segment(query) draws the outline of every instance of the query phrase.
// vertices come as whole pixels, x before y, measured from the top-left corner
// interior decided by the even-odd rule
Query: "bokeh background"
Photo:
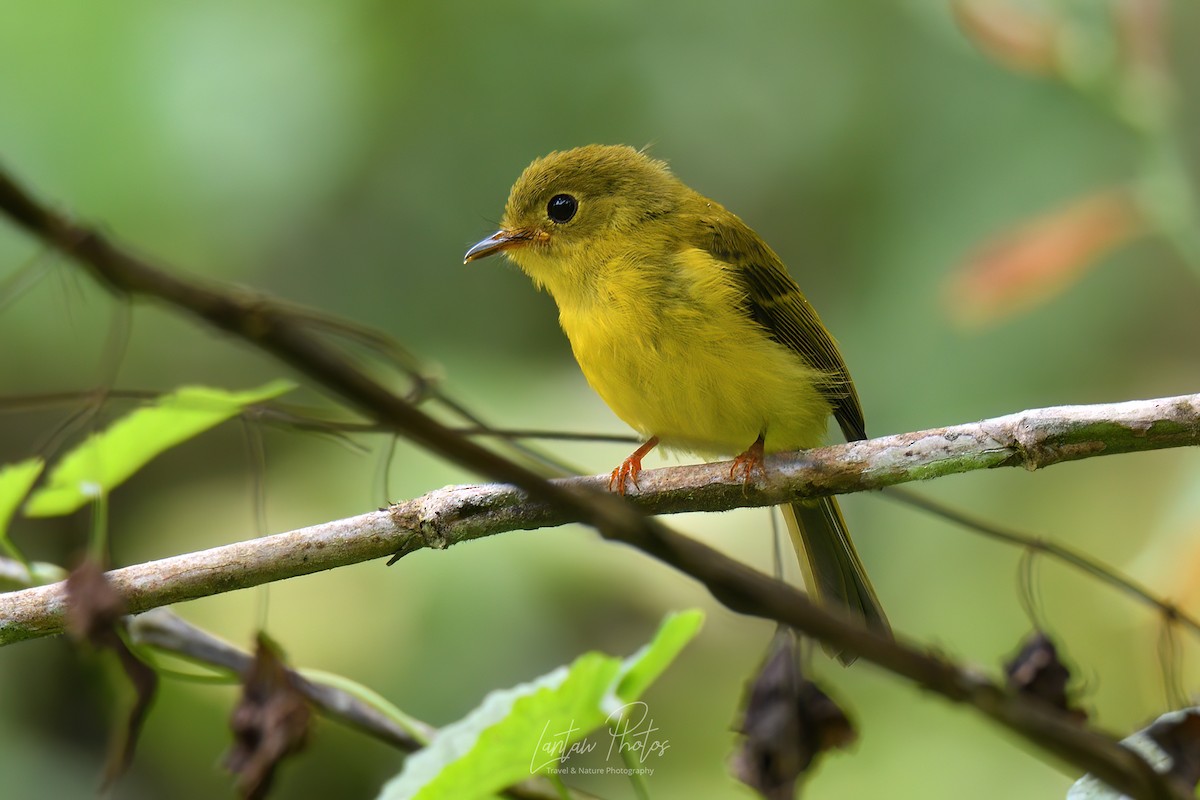
[[[193,275],[235,282],[384,330],[438,369],[449,392],[499,426],[625,432],[579,376],[549,300],[500,260],[462,266],[463,250],[495,227],[509,186],[529,160],[550,150],[594,142],[648,145],[688,183],[739,213],[781,254],[843,346],[875,435],[968,421],[1034,407],[1196,392],[1200,362],[1200,275],[1190,194],[1196,178],[1200,8],[1188,2],[946,4],[935,0],[848,3],[540,2],[88,2],[47,0],[0,9],[0,162],[44,196],[141,253]],[[644,642],[667,610],[698,606],[710,612],[704,631],[647,697],[660,737],[671,742],[649,782],[653,797],[749,797],[726,773],[739,698],[771,634],[770,625],[724,612],[692,581],[582,528],[506,534],[441,552],[423,551],[386,570],[380,561],[182,605],[179,614],[245,646],[262,618],[296,664],[347,674],[435,726],[458,719],[489,691],[538,676],[591,648],[627,654]],[[132,563],[360,513],[379,505],[383,438],[362,437],[365,453],[319,437],[265,430],[266,471],[258,481],[242,427],[231,423],[167,454],[114,495],[110,511],[115,561]],[[242,389],[286,373],[278,364],[157,307],[135,307],[124,358],[115,362],[105,345],[122,316],[108,296],[75,269],[0,222],[0,282],[45,265],[41,279],[4,304],[0,320],[0,391],[6,396],[88,389],[102,383],[157,391],[197,382]],[[1200,459],[1191,451],[1097,459],[1034,473],[1010,470],[951,477],[916,488],[959,509],[1085,550],[1199,613],[1196,533],[1200,531]],[[1072,778],[995,727],[862,663],[846,671],[817,655],[811,669],[855,718],[862,738],[852,752],[825,757],[808,784],[808,797],[1061,797]],[[1030,629],[1019,582],[1021,553],[871,494],[843,503],[860,550],[898,631],[952,656],[994,671]],[[90,796],[98,782],[108,732],[128,697],[110,664],[55,638],[0,651],[0,768],[7,797]],[[1167,707],[1156,614],[1052,562],[1037,561],[1035,607],[1075,668],[1082,706],[1113,732],[1138,728]],[[219,768],[234,689],[166,680],[119,798],[227,796],[232,782]],[[306,753],[281,769],[276,797],[370,797],[402,764],[398,752],[324,721]],[[671,524],[767,570],[772,560],[767,511],[675,518]],[[392,461],[388,498],[404,499],[474,477],[402,442]],[[16,521],[13,538],[32,556],[69,564],[92,523],[85,512],[63,521]],[[0,413],[0,462],[35,455],[72,408]],[[590,472],[606,472],[629,451],[626,445],[554,444],[542,447]],[[1171,682],[1194,687],[1196,647],[1185,634]],[[581,785],[612,797],[633,796],[630,786],[611,778]]]

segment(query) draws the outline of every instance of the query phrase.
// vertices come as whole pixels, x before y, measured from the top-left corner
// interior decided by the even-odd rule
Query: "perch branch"
[[[1200,395],[1111,404],[1038,409],[973,423],[884,437],[795,453],[767,456],[765,475],[757,473],[748,484],[730,476],[728,462],[647,470],[639,476],[640,490],[628,496],[629,502],[648,514],[727,510],[738,507],[769,506],[804,498],[861,491],[982,468],[1023,466],[1031,469],[1099,455],[1200,444]],[[510,531],[552,527],[580,520],[578,512],[536,500],[509,484],[451,486],[383,510],[287,532],[113,570],[108,576],[134,612],[396,554],[405,555],[426,547],[442,548],[464,541]],[[58,583],[0,595],[0,644],[62,632],[66,584]],[[572,496],[595,494],[607,487],[608,475],[558,479],[551,484]]]

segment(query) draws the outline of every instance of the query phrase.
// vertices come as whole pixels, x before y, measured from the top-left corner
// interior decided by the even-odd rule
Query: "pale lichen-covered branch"
[[[628,501],[648,513],[662,514],[773,505],[796,498],[855,492],[985,468],[1020,465],[1032,469],[1095,456],[1200,444],[1200,395],[1110,404],[1039,409],[961,425],[896,435],[768,458],[764,474],[755,473],[749,485],[730,477],[728,462],[644,471]],[[437,548],[506,531],[557,526],[577,519],[570,511],[529,499],[525,492],[503,483],[448,487],[380,511],[114,570],[108,575],[133,612],[429,547]],[[58,583],[0,595],[0,644],[61,632],[65,603],[65,584]],[[606,491],[607,475],[557,480],[556,485],[574,491]]]

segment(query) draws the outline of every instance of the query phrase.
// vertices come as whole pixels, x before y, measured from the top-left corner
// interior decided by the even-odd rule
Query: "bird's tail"
[[[850,537],[836,500],[832,497],[780,506],[809,591],[821,602],[839,603],[864,619],[868,626],[890,636],[890,626]],[[831,652],[844,664],[851,664],[857,656],[847,652]]]

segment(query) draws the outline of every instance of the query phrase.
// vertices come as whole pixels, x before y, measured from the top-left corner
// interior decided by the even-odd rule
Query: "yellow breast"
[[[663,444],[707,455],[728,455],[741,452],[765,433],[767,452],[816,446],[822,441],[831,407],[819,389],[824,375],[808,366],[795,352],[771,339],[747,314],[744,298],[724,263],[699,250],[691,249],[649,263],[646,256],[626,255],[611,259],[596,270],[594,283],[587,293],[567,292],[560,296],[552,282],[546,282],[559,305],[561,322],[588,382],[621,419],[647,437],[658,436]]]

